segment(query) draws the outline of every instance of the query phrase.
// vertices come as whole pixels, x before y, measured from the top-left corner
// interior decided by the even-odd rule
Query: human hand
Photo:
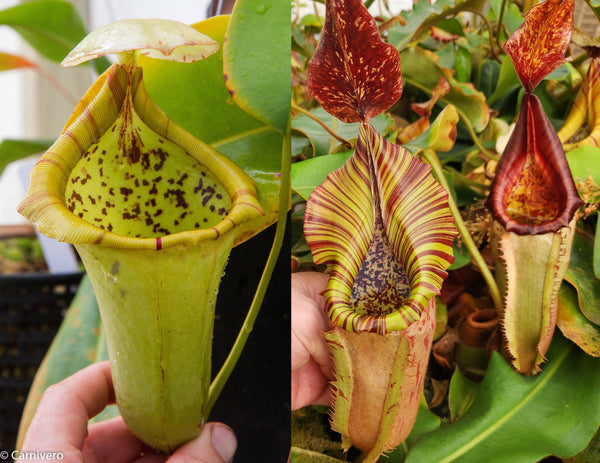
[[[291,392],[292,411],[310,404],[329,405],[329,381],[333,378],[331,370],[329,353],[321,333],[330,329],[327,316],[324,311],[324,301],[320,293],[324,289],[328,279],[326,274],[314,272],[301,272],[292,274],[291,284],[292,340],[291,348],[292,364]]]
[[[42,398],[25,437],[19,459],[28,452],[32,454],[43,452],[59,452],[64,456],[60,460],[64,462],[79,462],[92,463],[109,462],[113,463],[128,462],[158,462],[181,463],[185,462],[226,463],[231,462],[237,446],[236,438],[232,430],[224,424],[214,422],[205,424],[200,436],[177,449],[170,457],[154,451],[134,436],[121,417],[108,420],[88,426],[88,420],[99,413],[109,404],[114,403],[114,392],[109,361],[93,364],[47,389]]]

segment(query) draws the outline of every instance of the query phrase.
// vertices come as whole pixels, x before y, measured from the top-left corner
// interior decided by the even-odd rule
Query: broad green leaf
[[[564,460],[564,463],[596,463],[600,454],[600,430],[592,439],[584,451],[576,455],[575,457]]]
[[[294,118],[292,124],[295,129],[303,134],[309,139],[314,151],[314,156],[322,156],[333,152],[341,143],[336,140],[314,120],[303,114],[301,114]],[[321,121],[337,135],[347,140],[356,139],[359,128],[359,123],[345,123],[340,121],[328,113],[320,107],[311,111],[312,115]],[[389,117],[385,114],[381,114],[371,120],[371,124],[375,127],[378,132],[384,132],[390,121]]]
[[[500,71],[500,64],[495,61],[489,60],[485,60],[481,66],[480,71],[478,88],[486,95],[486,97],[490,97],[494,91],[497,85],[499,77]],[[488,98],[488,104],[492,105],[491,104]]]
[[[41,140],[24,140],[4,139],[0,144],[0,174],[9,163],[33,154],[44,152],[52,145],[53,141]]]
[[[427,20],[427,18],[437,16],[442,10],[443,6],[451,6],[454,2],[451,0],[443,0],[431,3],[427,0],[419,0],[413,4],[412,9],[401,14],[405,21],[405,26],[397,23],[390,27],[389,34],[389,42],[402,51],[410,41],[414,33],[418,30],[420,25]]]
[[[563,283],[558,298],[558,303],[557,324],[564,336],[574,342],[588,354],[596,357],[600,357],[600,327],[589,321],[581,312],[576,290],[566,283]]]
[[[21,442],[38,405],[43,393],[47,387],[64,379],[94,362],[108,359],[101,331],[102,324],[95,296],[89,279],[85,275],[81,281],[78,291],[44,359],[37,372],[29,393],[23,414],[19,432],[19,441]],[[112,416],[116,416],[114,408],[111,410]]]
[[[179,63],[140,57],[140,62],[143,66],[145,82],[148,92],[153,100],[172,120],[206,143],[213,145],[219,152],[231,159],[255,180],[258,186],[258,198],[266,214],[264,218],[248,223],[252,230],[264,228],[276,220],[279,206],[279,178],[283,140],[283,134],[251,116],[235,104],[226,88],[223,78],[223,63],[221,53],[217,53],[207,58],[193,63]],[[196,29],[223,44],[229,16],[218,16],[195,25]],[[259,49],[257,44],[255,60],[257,66],[260,66],[260,57],[269,51]],[[246,39],[252,43],[256,40],[253,35]]]
[[[600,157],[600,148],[593,146],[583,146],[569,151],[565,154],[572,174],[575,181],[585,181],[590,175],[596,185],[600,185],[600,163],[597,162]],[[600,220],[597,220],[593,252],[593,268],[595,277],[600,280]]]
[[[471,255],[466,246],[461,244],[461,246],[457,245],[456,239],[453,244],[453,249],[454,261],[448,269],[449,270],[453,270],[461,268],[471,263]]]
[[[32,46],[43,56],[55,62],[60,62],[86,35],[84,24],[73,5],[67,1],[55,0],[38,0],[20,4],[14,7],[0,11],[0,24],[7,25],[15,30]],[[97,61],[96,67],[99,72],[105,70],[110,63],[105,59]]]
[[[597,325],[600,325],[600,280],[595,277],[593,266],[593,247],[594,245],[592,237],[579,232],[574,235],[570,264],[564,278],[577,289],[580,310],[588,320]]]
[[[489,122],[489,110],[483,94],[475,89],[471,83],[459,83],[451,76],[450,71],[439,66],[437,56],[432,52],[416,47],[409,47],[401,53],[403,79],[408,83],[430,94],[437,85],[441,77],[445,78],[450,83],[451,89],[449,93],[440,100],[448,104],[453,104],[462,118],[467,120],[470,125],[478,132],[482,131]]]
[[[497,102],[502,97],[508,93],[520,88],[520,83],[513,64],[509,57],[505,55],[503,56],[497,83],[494,91],[488,99],[487,101],[490,106]]]
[[[455,16],[462,11],[469,11],[482,12],[486,2],[482,0],[449,1],[447,0],[435,2],[431,4],[425,0],[421,0],[413,5],[412,12],[408,12],[404,15],[407,26],[402,26],[398,25],[390,28],[389,37],[389,41],[400,50],[403,50],[411,40],[416,40],[431,27],[435,25],[439,22]]]
[[[596,184],[600,184],[600,164],[598,161],[600,158],[600,148],[592,146],[586,146],[582,147],[576,148],[566,153],[568,164],[574,179],[577,180],[585,181],[588,176],[591,176]]]
[[[462,46],[457,46],[455,53],[455,61],[456,79],[460,82],[469,82],[470,80],[472,68],[472,60],[470,52],[467,48]]]
[[[289,120],[291,95],[291,75],[289,69],[290,41],[283,38],[289,36],[291,11],[291,3],[277,0],[238,0],[235,5],[227,32],[227,40],[223,47],[225,77],[227,86],[237,104],[250,114],[283,133]]]
[[[453,422],[465,415],[473,403],[481,385],[480,382],[473,381],[464,376],[457,367],[451,379],[448,397],[448,403],[452,422]]]
[[[352,152],[333,154],[326,156],[321,156],[292,164],[291,169],[291,186],[294,191],[307,200],[314,189],[320,185],[326,178],[329,173],[341,167],[348,159],[352,154]]]
[[[511,2],[509,3],[502,0],[489,0],[490,7],[487,18],[492,21],[498,21],[501,9],[504,8],[503,25],[509,35],[513,33],[522,25],[524,18],[517,4]],[[503,32],[500,39],[504,40],[508,37]]]
[[[533,377],[524,377],[515,372],[497,351],[493,353],[487,373],[469,410],[457,421],[422,437],[409,454],[407,463],[485,462],[492,463],[535,462],[549,455],[555,455],[561,458],[570,457],[583,450],[596,431],[600,422],[600,359],[592,358],[557,333],[548,354],[548,359],[541,374]]]

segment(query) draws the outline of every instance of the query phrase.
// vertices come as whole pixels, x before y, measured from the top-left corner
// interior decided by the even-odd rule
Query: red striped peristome
[[[420,317],[424,307],[433,296],[439,293],[448,266],[453,262],[452,241],[457,234],[447,201],[447,193],[430,173],[430,167],[401,147],[386,140],[368,123],[363,123],[360,128],[356,151],[343,167],[329,174],[325,182],[314,190],[307,204],[304,227],[305,235],[316,264],[327,264],[330,278],[323,294],[331,324],[352,331],[365,331],[383,334],[404,329]],[[373,238],[376,222],[382,224],[383,232],[408,279],[410,287],[403,301],[399,301],[398,307],[384,315],[357,312],[351,302],[352,290]]]

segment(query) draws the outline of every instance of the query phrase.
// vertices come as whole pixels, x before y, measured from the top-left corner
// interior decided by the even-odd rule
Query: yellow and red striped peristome
[[[368,124],[363,123],[360,128],[356,152],[342,168],[330,174],[326,181],[314,191],[307,205],[305,217],[305,235],[316,263],[327,264],[330,277],[324,296],[331,324],[349,331],[374,332],[383,334],[404,329],[419,319],[428,301],[439,292],[446,274],[445,270],[453,260],[452,245],[456,232],[447,204],[447,193],[431,175],[430,168],[403,148],[387,141]]]
[[[413,427],[425,376],[435,321],[435,295],[439,293],[448,266],[453,262],[452,245],[456,232],[447,202],[448,194],[431,175],[431,168],[401,147],[388,141],[369,124],[369,120],[395,103],[402,93],[399,52],[381,39],[376,24],[360,0],[327,0],[327,13],[321,39],[308,68],[308,89],[330,114],[345,122],[361,122],[355,152],[341,168],[333,172],[313,192],[306,206],[304,233],[316,263],[328,265],[329,281],[323,293],[332,330],[324,334],[334,365],[332,428],[342,435],[342,447],[354,445],[366,453],[364,462],[373,462],[403,441]]]

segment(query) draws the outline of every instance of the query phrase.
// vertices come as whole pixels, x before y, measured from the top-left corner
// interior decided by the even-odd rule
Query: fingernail
[[[214,448],[224,461],[228,463],[232,461],[235,452],[237,448],[237,440],[235,435],[229,427],[222,425],[216,425],[213,429],[211,435],[211,442]]]

